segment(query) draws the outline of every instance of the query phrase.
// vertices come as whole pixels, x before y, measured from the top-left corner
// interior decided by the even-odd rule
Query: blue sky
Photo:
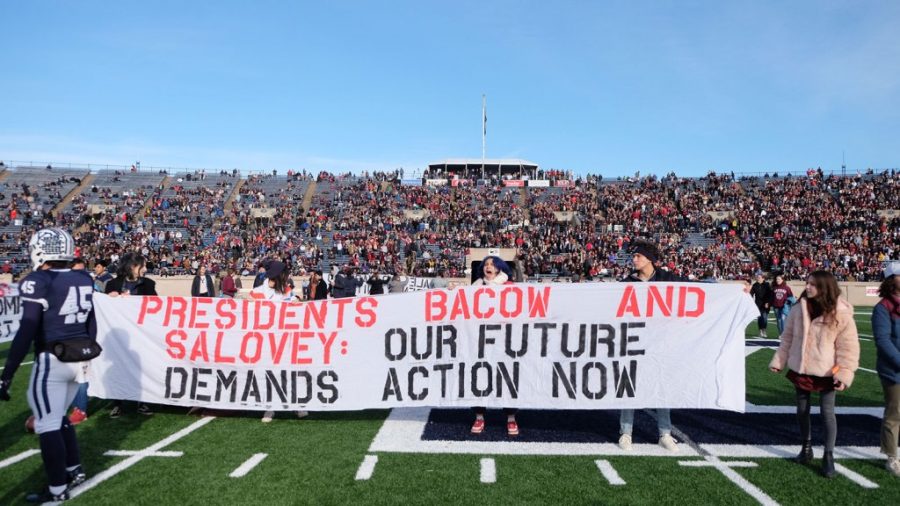
[[[642,172],[702,175],[709,170],[742,172],[803,169],[812,165],[839,171],[843,149],[850,169],[900,167],[900,2],[657,1],[461,1],[207,2],[121,1],[0,2],[4,30],[0,45],[0,160],[127,164],[255,170],[287,169],[370,170],[420,167],[445,157],[481,157],[481,95],[488,98],[487,156],[525,158],[546,167],[616,176]]]

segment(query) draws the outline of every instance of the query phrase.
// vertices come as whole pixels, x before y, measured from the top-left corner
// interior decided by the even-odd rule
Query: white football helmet
[[[58,228],[46,228],[35,232],[29,241],[28,250],[31,261],[34,270],[38,270],[45,262],[52,261],[73,261],[75,252],[75,242],[72,236],[65,230]]]

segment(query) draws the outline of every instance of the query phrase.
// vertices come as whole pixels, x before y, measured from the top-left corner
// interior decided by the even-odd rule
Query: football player
[[[95,342],[96,326],[92,305],[93,279],[83,270],[72,270],[68,267],[74,258],[75,244],[71,235],[58,227],[38,230],[31,238],[28,248],[34,270],[20,282],[20,290],[23,316],[18,331],[13,340],[0,380],[0,400],[10,400],[9,387],[17,369],[33,345],[35,356],[27,393],[27,400],[34,416],[34,428],[39,437],[42,457],[49,484],[48,491],[26,495],[28,502],[67,501],[71,489],[85,481],[86,477],[81,465],[75,430],[65,414],[81,383],[86,381],[88,361],[74,361],[95,356],[100,351]]]

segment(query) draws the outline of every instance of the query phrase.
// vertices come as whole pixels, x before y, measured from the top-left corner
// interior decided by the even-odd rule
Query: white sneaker
[[[261,420],[264,423],[270,423],[273,419],[274,415],[274,411],[266,411]]]
[[[897,477],[900,477],[900,458],[896,457],[889,457],[886,463],[886,469],[892,474]]]
[[[674,452],[678,452],[678,447],[673,437],[669,434],[662,434],[659,439],[659,445],[668,450]]]
[[[632,438],[631,434],[622,434],[619,439],[618,446],[623,450],[628,451],[632,450]]]
[[[300,410],[296,411],[296,416],[301,419],[307,417],[309,414],[309,412],[303,410]]]

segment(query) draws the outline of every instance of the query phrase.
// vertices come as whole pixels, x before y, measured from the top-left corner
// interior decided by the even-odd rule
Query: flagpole
[[[482,114],[483,124],[482,147],[482,179],[486,178],[485,177],[485,169],[486,147],[486,97],[483,93]]]

